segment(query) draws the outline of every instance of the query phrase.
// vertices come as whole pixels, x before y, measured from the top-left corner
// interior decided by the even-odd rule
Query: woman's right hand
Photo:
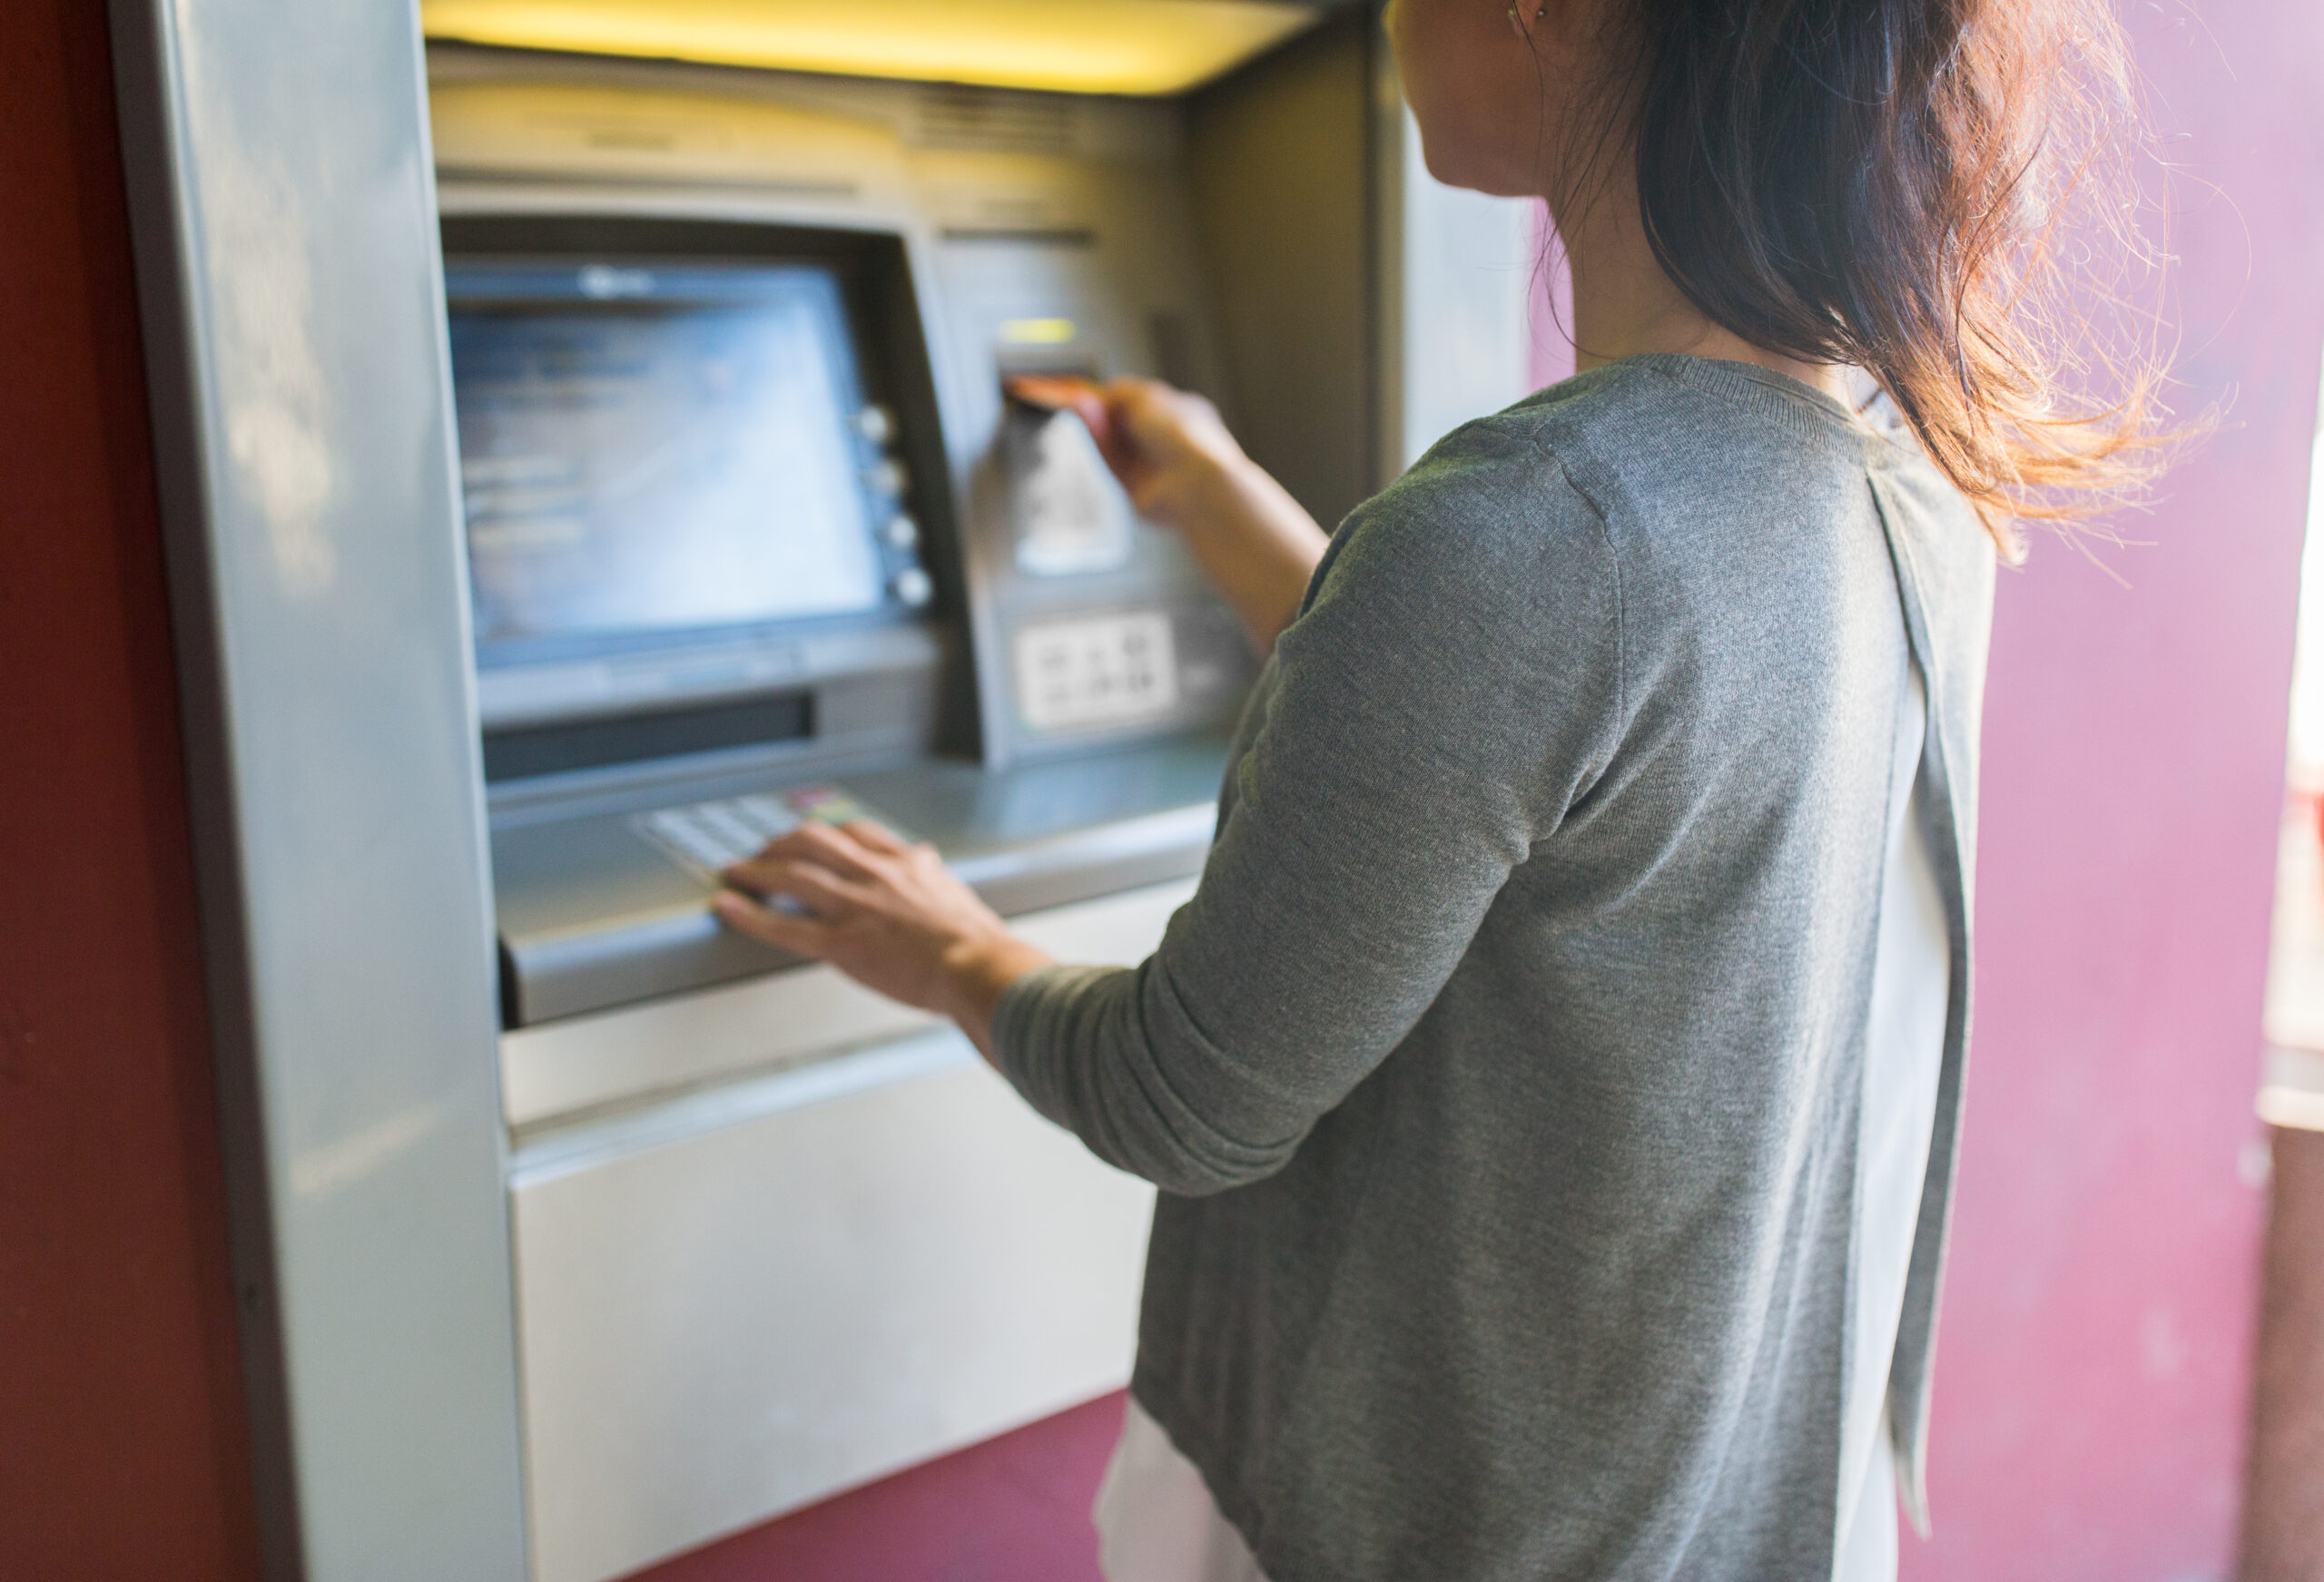
[[[1125,378],[1074,390],[1069,399],[1141,516],[1177,532],[1244,622],[1256,647],[1265,653],[1295,611],[1329,539],[1314,519],[1274,478],[1246,456],[1208,399],[1155,380]]]
[[[1212,507],[1225,475],[1252,466],[1208,399],[1156,380],[1124,378],[1079,392],[1074,405],[1140,515],[1159,525],[1183,529],[1189,519]]]

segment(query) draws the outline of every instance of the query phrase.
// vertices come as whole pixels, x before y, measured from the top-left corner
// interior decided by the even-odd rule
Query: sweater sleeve
[[[1284,1167],[1311,1126],[1395,1048],[1436,998],[1510,875],[1603,770],[1622,707],[1620,584],[1601,520],[1545,452],[1486,423],[1462,429],[1343,526],[1276,652],[1276,674],[1196,895],[1174,918],[1157,953],[1134,969],[1052,966],[1012,984],[998,1007],[993,1037],[1001,1069],[1029,1102],[1109,1162],[1177,1194],[1197,1194],[1258,1180]]]

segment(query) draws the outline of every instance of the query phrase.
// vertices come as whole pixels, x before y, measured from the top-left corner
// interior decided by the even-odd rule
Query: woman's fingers
[[[711,905],[714,913],[740,932],[771,945],[819,958],[826,956],[833,927],[867,899],[864,886],[812,862],[763,855],[725,870],[731,887],[715,893]]]
[[[1076,414],[1086,426],[1106,463],[1119,476],[1136,465],[1135,448],[1115,420],[1115,399],[1128,381],[1118,380],[1105,388],[1081,377],[1022,375],[1005,379],[1004,388],[1009,395],[1042,411]]]
[[[713,896],[712,909],[726,926],[751,938],[800,955],[820,958],[825,954],[830,925],[810,917],[790,915],[762,905],[738,890],[724,889]]]
[[[749,879],[758,871],[759,865],[783,862],[808,862],[849,879],[866,879],[874,877],[869,859],[881,850],[871,841],[817,820],[808,820],[768,843],[759,853],[725,871]]]
[[[1154,379],[1119,378],[1106,386],[1102,393],[1110,424],[1122,430],[1141,452],[1158,461],[1188,450],[1214,449],[1226,435],[1216,408],[1207,398]]]
[[[1098,439],[1101,452],[1118,475],[1125,477],[1140,470],[1140,463],[1152,463],[1157,451],[1167,453],[1172,435],[1156,394],[1161,387],[1150,381],[1120,378],[1105,386],[1098,404],[1102,423],[1090,423],[1093,437]]]
[[[1005,924],[974,891],[948,870],[933,847],[910,841],[868,819],[837,829],[809,826],[790,832],[755,856],[724,870],[727,889],[711,901],[715,914],[737,933],[829,964],[877,992],[922,1008],[961,1017],[981,1047],[990,1045],[985,1025],[990,1014],[984,977],[1005,961],[1019,972],[1048,958],[1008,936]]]
[[[877,821],[867,818],[858,818],[840,827],[840,833],[854,840],[860,844],[883,855],[901,856],[910,852],[910,845],[891,830]]]
[[[1088,428],[1101,457],[1118,476],[1136,465],[1137,457],[1133,444],[1115,420],[1115,414],[1106,397],[1095,388],[1088,388],[1075,394],[1068,408],[1077,415]]]
[[[814,861],[763,854],[727,870],[724,876],[733,888],[761,898],[786,898],[800,903],[806,914],[825,922],[834,921],[865,899],[862,884]]]
[[[1109,387],[1105,390],[1093,390],[1074,402],[1074,410],[1097,443],[1097,452],[1117,478],[1129,478],[1146,465],[1146,455]]]

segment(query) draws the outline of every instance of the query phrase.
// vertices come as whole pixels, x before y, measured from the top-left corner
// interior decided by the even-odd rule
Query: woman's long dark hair
[[[2139,243],[2136,153],[2142,135],[2126,44],[2106,0],[1615,0],[1610,131],[1635,144],[1638,196],[1648,239],[1670,278],[1709,317],[1751,343],[1807,362],[1860,367],[1883,387],[1932,458],[1978,507],[2004,552],[2015,549],[2015,520],[2086,516],[2132,494],[2155,474],[2164,445],[2155,315],[2136,306],[2158,282],[2159,258]]]

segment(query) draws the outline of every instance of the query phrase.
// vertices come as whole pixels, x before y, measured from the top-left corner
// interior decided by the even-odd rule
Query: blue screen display
[[[477,265],[448,271],[451,348],[477,635],[479,647],[533,639],[694,631],[878,609],[889,601],[875,531],[889,506],[877,496],[855,421],[863,401],[837,280],[817,267],[645,269]]]

